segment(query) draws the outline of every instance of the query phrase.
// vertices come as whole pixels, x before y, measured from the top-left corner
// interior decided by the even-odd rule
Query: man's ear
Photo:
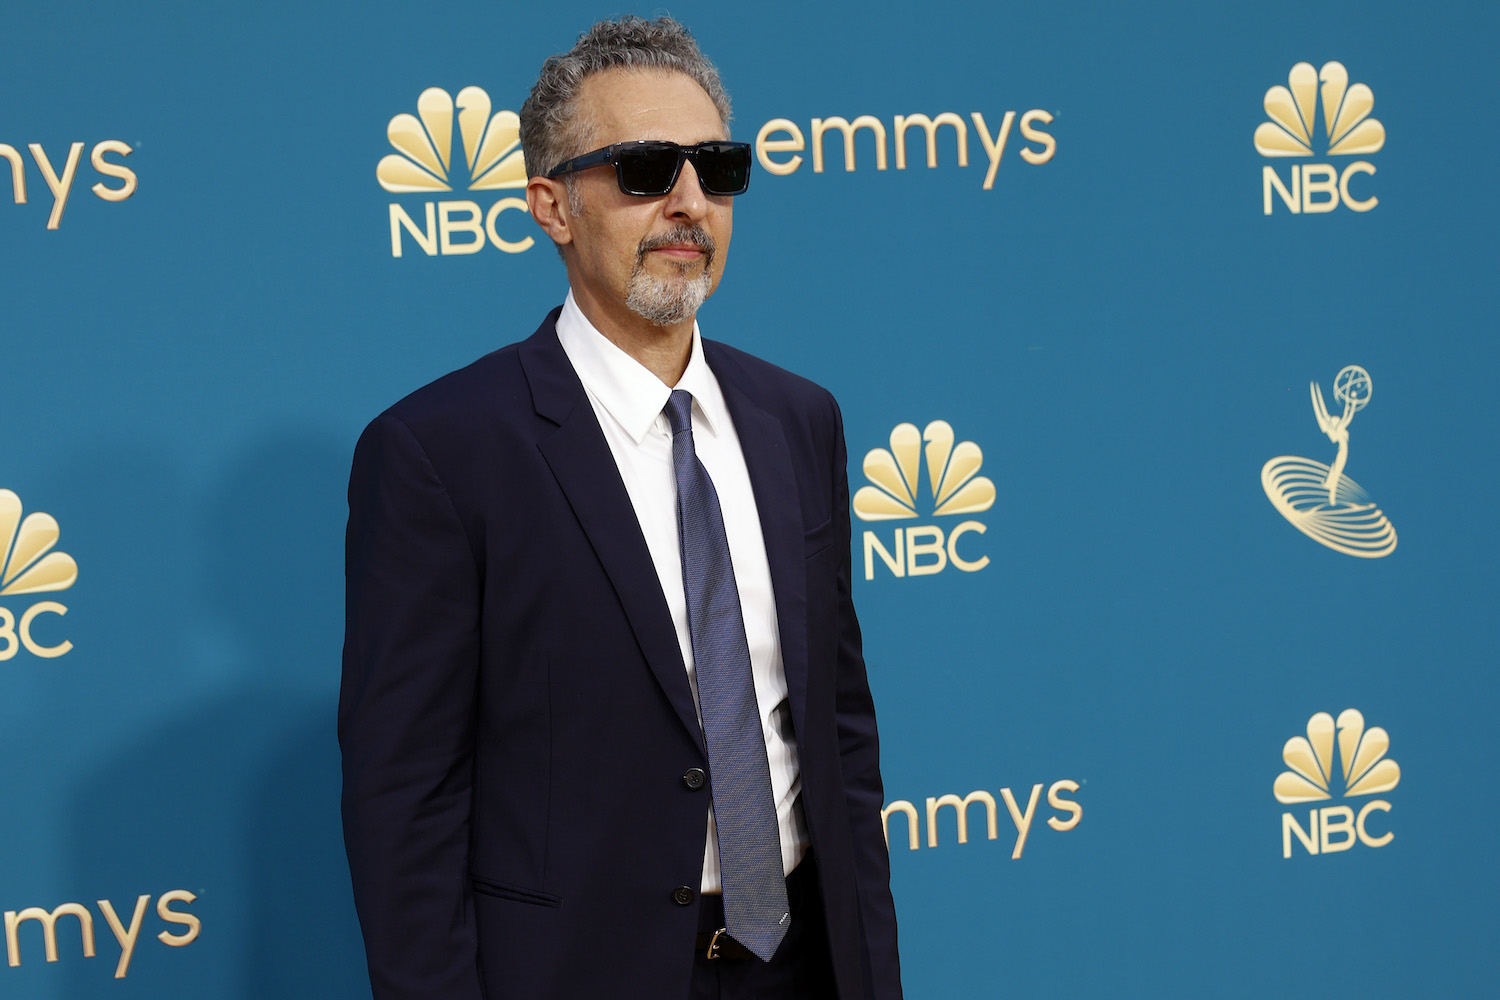
[[[526,189],[526,199],[529,211],[537,223],[556,245],[562,246],[572,242],[571,215],[566,187],[562,180],[543,177],[530,177]]]

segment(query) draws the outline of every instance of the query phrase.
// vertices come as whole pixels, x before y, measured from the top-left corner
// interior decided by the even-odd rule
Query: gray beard
[[[642,241],[627,287],[627,307],[652,324],[664,327],[681,323],[693,317],[711,292],[715,248],[713,240],[699,227],[681,227],[656,238]],[[695,242],[705,253],[702,270],[696,277],[688,277],[688,265],[673,265],[676,273],[662,278],[646,272],[644,267],[645,255],[657,247],[685,241]]]
[[[628,283],[626,305],[633,311],[654,325],[665,327],[681,323],[693,317],[709,295],[712,282],[710,273],[706,270],[691,278],[682,273],[662,278],[646,273],[638,263]]]

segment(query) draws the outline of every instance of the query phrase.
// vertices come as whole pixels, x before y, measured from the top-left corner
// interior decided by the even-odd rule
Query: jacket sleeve
[[[846,450],[841,412],[831,397],[834,432],[834,490],[833,515],[837,529],[834,545],[841,554],[838,575],[839,618],[836,713],[841,766],[852,833],[870,1000],[899,1000],[902,996],[894,902],[890,889],[889,857],[881,814],[884,803],[875,712],[862,651],[861,632],[852,601],[851,532]]]
[[[369,425],[356,447],[349,489],[350,514],[346,539],[346,631],[338,721],[343,763],[343,823],[356,905],[364,936],[374,1000],[481,1000],[474,917],[467,868],[474,745],[474,710],[479,644],[480,574],[474,553],[447,490],[410,427],[388,412]]]

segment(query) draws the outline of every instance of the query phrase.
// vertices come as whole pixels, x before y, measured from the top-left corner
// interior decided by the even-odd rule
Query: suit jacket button
[[[695,898],[695,893],[693,889],[683,884],[672,891],[672,898],[675,903],[680,906],[686,906],[691,905]]]
[[[687,770],[682,776],[683,782],[688,789],[695,790],[702,788],[706,782],[706,774],[704,770],[698,767],[694,767]]]

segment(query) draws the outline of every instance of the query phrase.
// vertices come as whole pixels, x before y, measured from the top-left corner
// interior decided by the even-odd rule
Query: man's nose
[[[709,203],[708,196],[704,193],[693,163],[689,160],[683,163],[683,167],[675,185],[667,197],[664,210],[669,217],[694,221],[701,220],[706,213]]]

